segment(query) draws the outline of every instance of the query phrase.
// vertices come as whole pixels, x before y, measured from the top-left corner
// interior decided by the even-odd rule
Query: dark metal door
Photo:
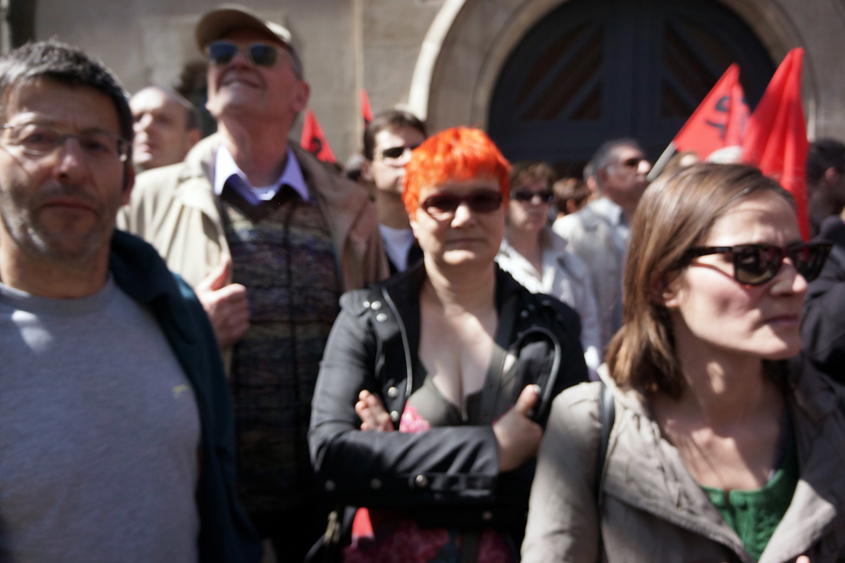
[[[761,42],[737,15],[713,0],[570,0],[548,14],[525,35],[502,69],[491,100],[488,130],[509,160],[543,160],[553,164],[561,173],[578,174],[599,144],[611,138],[633,137],[639,140],[651,158],[656,159],[729,65],[737,61],[741,69],[741,80],[751,107],[757,103],[776,68]]]

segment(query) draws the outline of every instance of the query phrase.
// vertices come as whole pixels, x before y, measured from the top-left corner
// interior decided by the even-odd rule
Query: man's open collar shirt
[[[230,153],[222,143],[216,151],[214,169],[214,192],[217,196],[221,195],[226,184],[237,191],[242,197],[252,205],[256,206],[265,201],[270,201],[283,186],[287,185],[294,189],[304,201],[309,201],[309,192],[299,164],[292,149],[288,146],[285,169],[279,179],[272,185],[265,187],[253,187],[244,173],[238,166]]]

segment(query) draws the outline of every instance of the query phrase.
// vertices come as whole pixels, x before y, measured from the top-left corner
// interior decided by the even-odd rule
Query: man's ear
[[[835,186],[839,182],[839,178],[841,174],[837,171],[835,167],[829,167],[825,172],[823,177],[823,181],[826,186],[831,187]]]
[[[600,186],[606,185],[609,176],[606,167],[596,171],[595,177],[596,181],[596,187],[599,189]]]
[[[195,145],[202,139],[202,130],[198,128],[188,130],[187,137],[187,142],[186,153]]]
[[[129,202],[132,190],[134,186],[136,174],[135,168],[128,160],[124,165],[123,190],[123,195],[121,205],[127,205]]]
[[[369,162],[366,158],[361,161],[361,178],[368,182],[373,182],[372,172],[371,168],[372,164],[370,160]]]
[[[310,87],[309,83],[301,79],[296,86],[296,95],[293,102],[295,113],[299,113],[305,110],[308,106],[308,102],[310,98]]]

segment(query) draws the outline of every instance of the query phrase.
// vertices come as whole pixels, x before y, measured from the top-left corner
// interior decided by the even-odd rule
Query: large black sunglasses
[[[281,47],[267,43],[257,42],[251,44],[244,49],[250,61],[256,66],[269,68],[275,66]],[[215,65],[225,65],[231,62],[231,61],[241,49],[238,45],[229,41],[221,40],[210,43],[207,49],[208,57],[211,63]]]
[[[437,219],[444,219],[452,217],[460,205],[465,203],[471,211],[479,213],[488,213],[496,210],[502,205],[503,197],[500,192],[487,189],[473,191],[465,197],[446,193],[429,196],[421,203],[421,207],[431,216]]]
[[[385,149],[381,151],[382,158],[387,159],[397,159],[403,156],[407,150],[413,151],[420,145],[402,146],[398,146]]]
[[[544,190],[536,192],[525,190],[521,190],[512,193],[510,198],[522,202],[530,202],[534,201],[535,197],[539,198],[540,203],[551,203],[554,199],[554,193],[549,190]]]
[[[797,272],[809,282],[817,278],[832,247],[830,243],[816,241],[808,243],[796,243],[785,248],[767,244],[748,244],[731,246],[695,247],[687,251],[686,256],[687,260],[706,255],[729,253],[733,256],[734,278],[740,283],[748,285],[760,285],[774,278],[778,272],[785,258],[789,258]]]
[[[627,168],[635,169],[639,167],[639,164],[643,161],[647,159],[643,157],[632,157],[620,162],[621,165]]]

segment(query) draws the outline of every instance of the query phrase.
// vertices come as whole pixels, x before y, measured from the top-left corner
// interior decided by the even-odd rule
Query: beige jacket
[[[686,470],[676,449],[663,438],[660,429],[637,393],[614,388],[616,415],[605,464],[604,501],[599,513],[593,487],[599,437],[598,404],[599,382],[569,388],[555,400],[540,450],[536,475],[532,487],[526,536],[522,547],[523,563],[580,562],[700,562],[753,561],[732,529],[724,521]],[[796,377],[794,397],[789,400],[799,454],[801,477],[789,509],[775,531],[759,561],[763,563],[794,562],[799,555],[807,555],[812,563],[825,563],[845,560],[845,443],[845,389],[820,376]]]
[[[212,135],[195,146],[182,163],[149,171],[139,175],[129,203],[118,216],[118,227],[140,236],[152,244],[165,259],[169,268],[179,273],[193,288],[230,254],[213,186],[214,157],[221,137]],[[307,184],[315,194],[332,235],[340,278],[345,290],[363,288],[366,283],[378,281],[388,276],[388,268],[379,233],[376,211],[365,190],[335,175],[310,154],[291,141],[291,146],[300,165]]]

